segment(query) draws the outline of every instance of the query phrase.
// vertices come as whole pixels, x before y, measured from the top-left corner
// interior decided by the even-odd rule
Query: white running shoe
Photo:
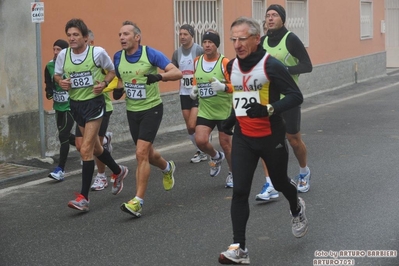
[[[208,159],[206,154],[200,151],[197,151],[191,159],[190,162],[193,163],[198,163],[202,161],[206,161]]]
[[[58,181],[63,181],[64,179],[65,173],[60,167],[56,167],[53,172],[52,172],[47,176]]]
[[[100,191],[105,189],[108,185],[107,177],[104,175],[97,174],[93,183],[91,187],[91,190],[94,191]]]
[[[233,176],[231,172],[229,172],[228,177],[227,175],[225,187],[228,188],[233,188]]]
[[[309,191],[310,187],[310,182],[311,176],[310,169],[309,172],[306,174],[300,174],[295,177],[295,180],[297,184],[297,188],[298,192],[305,193]]]
[[[217,159],[213,159],[211,158],[209,162],[210,168],[210,176],[213,177],[217,176],[220,173],[221,169],[221,164],[225,158],[225,154],[223,152],[219,151],[218,150],[219,158]]]
[[[246,265],[250,264],[250,261],[248,252],[247,248],[244,250],[240,248],[240,244],[231,244],[228,249],[227,251],[223,252],[219,255],[219,260],[218,260],[220,264],[246,264]]]
[[[298,238],[302,237],[307,234],[308,228],[308,221],[305,214],[305,209],[306,209],[304,200],[300,197],[298,197],[299,204],[301,208],[301,210],[297,216],[293,216],[291,221],[292,225],[292,232],[294,236]]]
[[[267,182],[263,185],[261,192],[260,193],[256,195],[256,201],[269,201],[270,199],[274,199],[279,197],[279,192],[272,186]]]

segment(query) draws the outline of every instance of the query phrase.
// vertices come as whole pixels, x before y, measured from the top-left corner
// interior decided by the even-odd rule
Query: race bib
[[[67,91],[53,91],[53,98],[54,102],[62,103],[67,102],[68,102],[69,98],[69,95]]]
[[[217,92],[214,92],[212,88],[210,83],[204,83],[202,84],[198,84],[198,88],[199,96],[202,98],[212,97],[217,95]]]
[[[137,100],[141,100],[146,99],[146,92],[145,85],[143,84],[139,84],[125,83],[125,88],[127,97],[130,99]]]
[[[82,72],[74,73],[70,74],[71,88],[75,89],[78,88],[85,88],[90,87],[94,85],[93,78],[91,71],[84,71],[86,72]]]
[[[191,74],[183,74],[183,78],[181,80],[183,88],[184,87],[188,89],[191,89],[193,85],[193,75]]]
[[[256,102],[260,103],[260,100],[259,91],[247,91],[243,92],[243,91],[238,92],[234,91],[233,94],[233,100],[234,108],[236,116],[247,116],[246,111],[247,109],[244,108],[245,105],[249,103],[256,103]]]

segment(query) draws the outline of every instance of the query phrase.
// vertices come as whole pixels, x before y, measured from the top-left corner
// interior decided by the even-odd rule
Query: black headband
[[[219,35],[216,34],[212,32],[207,31],[209,32],[205,32],[202,38],[202,42],[206,41],[204,40],[209,40],[213,42],[216,46],[217,47],[219,47],[220,43],[220,39]]]

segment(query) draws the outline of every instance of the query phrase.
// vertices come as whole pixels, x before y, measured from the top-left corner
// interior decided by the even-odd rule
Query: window
[[[263,31],[263,27],[262,29],[263,23],[264,19],[265,21],[266,5],[266,0],[253,0],[252,3],[252,15],[253,19],[257,20],[260,25],[261,31],[262,33]]]
[[[361,0],[360,3],[360,23],[361,35],[361,39],[368,39],[373,37],[373,11],[372,0]]]
[[[307,0],[288,0],[286,3],[286,21],[285,25],[287,29],[295,33],[304,44],[305,48],[309,46],[309,37],[308,14],[308,4]]]
[[[222,26],[223,24],[221,20],[223,16],[219,10],[220,2],[222,0],[175,0],[174,3],[175,34],[175,48],[177,49],[179,46],[179,30],[181,25],[185,24],[189,24],[194,27],[195,31],[194,41],[199,44],[201,44],[201,39],[204,32],[208,29],[212,29],[218,32],[222,41],[223,39],[223,30]],[[223,42],[221,42],[219,49],[220,52],[223,53]]]

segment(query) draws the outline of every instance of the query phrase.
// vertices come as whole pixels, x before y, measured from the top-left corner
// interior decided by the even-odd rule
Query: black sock
[[[92,179],[94,172],[94,167],[95,165],[94,160],[90,160],[92,161],[83,161],[82,172],[82,184],[81,193],[88,201],[88,196],[91,185]]]
[[[119,166],[114,160],[110,154],[106,149],[103,149],[103,153],[101,155],[97,156],[98,159],[106,165],[107,165],[110,170],[115,174],[119,174],[121,171],[120,167]]]

